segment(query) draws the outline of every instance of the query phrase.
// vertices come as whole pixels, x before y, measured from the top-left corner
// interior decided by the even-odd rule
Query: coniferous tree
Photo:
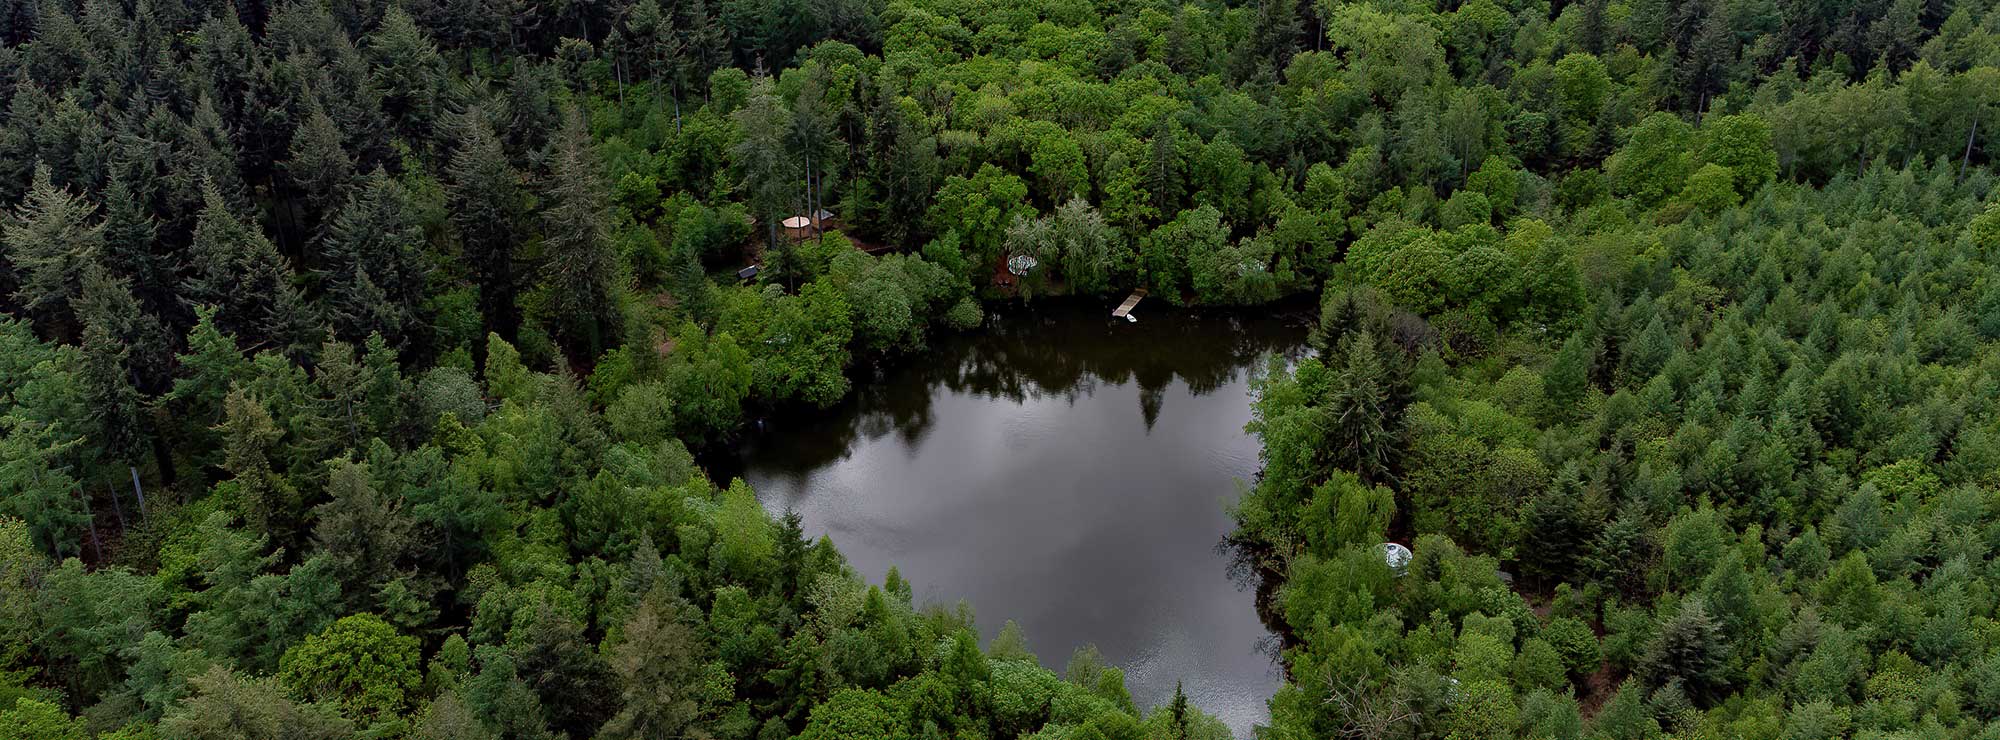
[[[81,298],[84,272],[102,263],[104,247],[104,224],[95,217],[97,208],[82,196],[54,184],[47,166],[38,167],[25,201],[16,209],[0,234],[0,244],[5,244],[7,267],[15,273],[13,298],[21,308],[40,317],[42,325],[55,336],[74,339],[80,332],[75,303]]]
[[[161,721],[166,736],[206,740],[257,740],[261,738],[289,738],[295,740],[339,740],[353,735],[353,723],[326,705],[294,702],[275,679],[241,677],[219,664],[189,682],[190,694],[181,707]]]
[[[93,422],[91,436],[107,459],[136,466],[144,446],[138,383],[143,371],[159,379],[171,356],[163,327],[142,311],[123,282],[94,267],[84,274],[83,295],[79,305],[83,326],[80,378]]]
[[[583,624],[545,599],[524,616],[528,621],[509,635],[509,650],[519,667],[520,674],[534,690],[549,713],[550,725],[559,732],[583,732],[598,729],[614,712],[614,708],[598,699],[613,692],[614,673],[585,634]]]
[[[609,204],[600,173],[600,165],[581,111],[572,109],[555,144],[554,161],[543,199],[546,206],[543,212],[544,301],[550,333],[576,358],[594,357],[617,337],[620,329],[621,269],[611,241]]]
[[[683,30],[683,44],[688,53],[690,67],[686,72],[689,79],[704,83],[717,70],[729,63],[730,43],[728,31],[717,18],[716,12],[707,0],[688,0],[677,4],[681,10],[680,26]]]
[[[1171,740],[1190,740],[1191,721],[1190,714],[1190,704],[1180,681],[1177,681],[1174,695],[1169,704],[1169,731]]]
[[[409,520],[396,501],[377,489],[364,465],[346,459],[331,462],[331,471],[327,478],[327,501],[314,509],[313,540],[317,551],[329,559],[335,577],[339,579],[351,607],[365,609],[376,606],[371,600],[379,587],[392,578],[415,544]]]
[[[216,324],[224,331],[263,347],[293,354],[303,351],[315,332],[311,309],[292,281],[291,271],[270,241],[253,224],[247,224],[231,210],[221,190],[212,186],[205,190],[204,203],[189,249],[189,273],[182,292],[193,305],[216,306]]]
[[[449,103],[444,60],[431,40],[401,6],[390,5],[366,44],[374,88],[381,93],[381,109],[392,122],[396,132],[407,142],[426,149],[435,135],[441,112]]]
[[[337,336],[357,342],[378,332],[400,347],[415,345],[428,335],[426,303],[429,270],[424,255],[425,242],[405,188],[379,168],[356,188],[347,204],[333,219],[320,248],[324,267],[320,272],[324,287],[329,320]]]
[[[225,400],[235,380],[248,370],[249,364],[233,338],[215,322],[216,310],[212,307],[196,308],[197,323],[186,338],[187,351],[174,358],[180,370],[171,388],[159,401],[169,410],[169,416],[182,422],[183,432],[178,437],[188,449],[210,451],[219,448],[210,429],[224,421]]]
[[[106,187],[104,230],[104,263],[109,273],[127,280],[134,295],[149,313],[164,317],[180,315],[182,309],[174,274],[176,258],[169,246],[160,239],[159,223],[125,177],[115,167]]]
[[[479,288],[479,306],[485,325],[504,338],[513,339],[518,328],[518,309],[516,302],[520,278],[516,270],[522,228],[521,217],[528,209],[520,175],[512,168],[498,138],[480,110],[473,109],[458,116],[459,144],[446,170],[446,190],[452,221],[459,237],[467,264]]]
[[[708,690],[710,677],[701,658],[703,646],[697,631],[685,621],[679,600],[656,588],[645,595],[622,627],[619,641],[606,647],[607,660],[619,683],[620,707],[598,734],[608,740],[684,736],[696,728],[706,707],[715,699]]]
[[[1395,449],[1398,445],[1396,433],[1398,411],[1392,405],[1391,391],[1374,335],[1366,330],[1350,336],[1343,351],[1344,365],[1322,412],[1331,446],[1325,453],[1338,468],[1354,472],[1365,485],[1390,480]]]
[[[1720,627],[1701,598],[1689,598],[1660,629],[1641,662],[1640,671],[1650,685],[1659,687],[1677,680],[1697,702],[1705,702],[1724,686],[1726,679],[1724,672],[1729,657],[1729,648]]]
[[[79,482],[73,473],[72,460],[84,440],[63,426],[36,419],[32,413],[18,411],[0,416],[0,506],[5,508],[7,515],[26,522],[38,546],[46,547],[49,554],[57,557],[81,553],[80,536],[90,522],[90,516],[82,498],[78,496]],[[58,376],[50,380],[67,385],[75,381]]]
[[[767,77],[758,77],[753,83],[750,96],[744,106],[731,116],[742,136],[735,150],[736,160],[744,173],[742,185],[753,213],[765,232],[767,248],[780,255],[790,252],[791,237],[782,227],[782,222],[798,210],[793,206],[800,201],[799,178],[794,166],[797,161],[789,152],[787,133],[789,115],[775,90],[773,81]]]
[[[317,235],[324,227],[332,210],[346,200],[348,191],[356,179],[353,162],[344,148],[344,137],[334,120],[315,102],[293,135],[288,159],[283,166],[290,180],[303,196],[303,206],[307,216],[303,225],[308,234]]]
[[[270,454],[284,434],[264,403],[240,389],[231,391],[224,401],[225,420],[214,429],[220,435],[224,456],[221,465],[231,476],[244,518],[254,531],[276,542],[291,542],[299,515],[299,497],[295,488],[276,471]]]
[[[1149,156],[1144,178],[1145,190],[1151,195],[1154,212],[1164,218],[1179,211],[1182,195],[1180,156],[1177,147],[1175,124],[1171,119],[1162,118],[1149,145]]]
[[[1565,419],[1572,417],[1589,388],[1596,353],[1594,342],[1581,331],[1565,340],[1544,377],[1544,391],[1552,418]]]
[[[1598,521],[1593,517],[1579,491],[1581,485],[1572,474],[1559,477],[1557,484],[1529,501],[1522,514],[1522,558],[1524,569],[1544,583],[1562,583],[1571,579],[1595,537]]]

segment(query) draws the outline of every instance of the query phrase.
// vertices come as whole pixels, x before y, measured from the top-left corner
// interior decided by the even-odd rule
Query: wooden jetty
[[[1112,312],[1112,318],[1126,318],[1147,294],[1147,289],[1139,288],[1133,292],[1116,308]]]

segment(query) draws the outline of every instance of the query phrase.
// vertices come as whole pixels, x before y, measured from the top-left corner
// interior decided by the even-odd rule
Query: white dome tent
[[[1007,260],[1007,270],[1015,276],[1024,276],[1038,265],[1038,260],[1031,256],[1024,254],[1016,254]]]
[[[1379,547],[1385,562],[1398,576],[1405,574],[1407,566],[1413,557],[1413,552],[1407,547],[1397,542],[1384,542]]]

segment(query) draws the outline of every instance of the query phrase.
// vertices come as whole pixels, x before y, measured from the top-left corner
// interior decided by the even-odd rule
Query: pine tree
[[[316,235],[325,227],[329,212],[346,199],[348,191],[356,178],[353,162],[344,148],[344,137],[338,126],[316,99],[311,105],[306,117],[293,134],[288,159],[283,166],[288,177],[301,194],[306,215],[304,226],[307,233]]]
[[[1190,703],[1183,689],[1181,681],[1177,681],[1174,695],[1169,705],[1169,736],[1171,740],[1191,740],[1191,724],[1192,720]]]
[[[789,240],[784,235],[779,224],[791,214],[798,199],[797,174],[794,170],[795,158],[788,153],[787,140],[788,114],[769,77],[760,76],[754,80],[747,103],[730,116],[742,135],[735,149],[735,161],[743,173],[742,187],[754,216],[764,227],[767,248],[783,253]]]
[[[1149,158],[1144,180],[1146,191],[1152,195],[1154,212],[1164,218],[1179,212],[1182,194],[1182,186],[1180,176],[1180,162],[1176,139],[1176,124],[1170,119],[1162,118],[1149,145]]]
[[[244,518],[254,531],[279,543],[291,542],[300,502],[295,489],[274,470],[269,453],[282,437],[283,433],[264,404],[239,388],[231,391],[224,401],[225,421],[214,429],[221,436],[224,458],[221,466],[231,474],[239,507]]]
[[[411,416],[408,407],[410,385],[403,376],[398,352],[380,334],[370,335],[364,343],[361,360],[364,396],[363,410],[370,423],[374,435],[398,441]]]
[[[901,94],[884,82],[870,120],[867,182],[872,211],[868,216],[872,227],[891,243],[903,242],[916,235],[915,225],[920,224],[931,203],[936,165],[936,143],[911,122],[900,104]]]
[[[74,303],[81,297],[83,272],[103,259],[105,225],[95,218],[96,207],[82,196],[53,184],[48,166],[37,167],[26,200],[15,211],[0,234],[9,266],[17,275],[14,299],[22,308],[41,318],[39,323],[56,336],[73,339],[80,334]]]
[[[519,321],[516,300],[520,280],[515,265],[521,230],[521,216],[527,209],[521,176],[510,166],[501,143],[481,111],[474,109],[458,116],[459,145],[446,169],[446,187],[451,219],[461,242],[466,263],[478,285],[480,309],[486,326],[509,340],[517,336]]]
[[[1525,571],[1545,584],[1562,583],[1571,580],[1591,542],[1595,539],[1600,522],[1587,507],[1580,490],[1581,484],[1574,469],[1569,467],[1551,488],[1528,502],[1522,516],[1521,560]]]
[[[790,108],[790,120],[785,134],[788,151],[796,152],[803,165],[803,186],[799,199],[803,205],[801,211],[812,217],[816,236],[820,229],[816,214],[823,209],[820,201],[829,163],[838,161],[839,147],[831,131],[833,113],[828,109],[827,88],[830,83],[826,69],[822,65],[810,63],[796,73],[803,77]]]
[[[674,101],[677,125],[680,119],[679,99],[681,92],[682,40],[670,7],[664,7],[656,0],[639,0],[632,8],[626,20],[626,26],[633,46],[641,61],[641,67],[647,77],[666,84]]]
[[[242,161],[227,125],[209,96],[203,96],[197,103],[193,114],[185,123],[181,123],[168,164],[169,171],[183,182],[184,203],[192,207],[196,203],[206,204],[208,191],[213,188],[235,213],[251,213],[252,207],[248,186],[244,180],[240,165]]]
[[[376,488],[365,465],[344,459],[332,462],[326,488],[329,500],[314,509],[313,540],[318,553],[330,559],[333,570],[353,608],[370,608],[366,600],[377,592],[377,587],[395,575],[399,563],[415,545],[411,524],[398,502]]]
[[[1682,54],[1674,69],[1674,84],[1683,97],[1683,109],[1705,112],[1712,96],[1723,91],[1729,82],[1727,78],[1729,69],[1736,61],[1737,45],[1736,32],[1731,26],[1728,6],[1705,2],[1696,2],[1683,5],[1677,27],[1684,34],[1692,30],[1687,41],[1679,45]]]
[[[79,553],[78,538],[90,521],[89,513],[78,493],[79,483],[71,471],[70,458],[83,441],[63,427],[16,414],[0,415],[0,512],[27,522],[36,543],[47,547],[49,555],[57,557]]]
[[[1567,338],[1544,376],[1544,394],[1548,404],[1550,417],[1557,420],[1567,420],[1575,414],[1590,385],[1590,379],[1597,352],[1595,343],[1580,331]]]
[[[260,346],[298,355],[309,346],[316,322],[294,283],[289,269],[271,242],[253,225],[242,222],[230,208],[221,190],[211,186],[205,189],[204,203],[189,250],[190,273],[184,285],[184,295],[195,305],[217,306],[215,321],[222,330]]]
[[[398,347],[418,345],[428,333],[425,308],[428,273],[423,235],[404,187],[379,168],[357,188],[344,208],[335,216],[320,247],[324,268],[319,272],[324,285],[330,322],[337,336],[355,342],[379,332]]]
[[[369,440],[376,435],[366,408],[367,385],[366,373],[352,345],[330,338],[319,348],[313,382],[322,417],[326,422],[323,428],[324,434],[312,435],[317,438],[323,438],[330,449],[344,451],[350,454],[365,450]]]
[[[55,104],[47,91],[31,77],[22,76],[16,79],[10,92],[6,120],[8,125],[0,128],[0,198],[9,203],[19,200],[27,192],[22,187],[31,182],[42,162],[43,154],[37,140],[38,127],[48,119]]]
[[[1899,72],[1907,68],[1910,62],[1916,55],[1927,33],[1920,17],[1925,5],[1924,0],[1893,0],[1882,15],[1873,22],[1868,29],[1870,47],[1879,57],[1881,62],[1893,72]]]
[[[101,268],[92,267],[84,277],[84,295],[79,307],[83,316],[82,357],[80,379],[91,414],[91,437],[105,457],[129,465],[136,465],[144,443],[140,412],[140,395],[134,383],[138,374],[132,362],[135,353],[143,357],[149,368],[164,369],[168,353],[163,328],[144,314],[122,282],[106,274]],[[143,334],[134,325],[146,326]]]
[[[1356,474],[1365,485],[1389,481],[1392,467],[1392,456],[1398,444],[1399,410],[1393,407],[1387,375],[1373,334],[1365,330],[1350,337],[1344,349],[1344,366],[1334,385],[1331,396],[1322,411],[1331,447],[1326,452],[1332,464]]]
[[[201,307],[196,310],[197,322],[186,339],[187,352],[176,356],[176,364],[180,369],[179,376],[161,402],[169,411],[168,416],[185,424],[182,447],[192,450],[214,450],[218,448],[210,428],[224,421],[224,401],[235,378],[247,373],[249,364],[233,338],[219,327],[215,320],[216,310],[212,307]]]
[[[441,107],[449,102],[446,84],[446,64],[433,43],[410,15],[399,6],[391,5],[373,34],[367,39],[367,51],[375,89],[381,92],[381,109],[392,119],[396,132],[406,141],[419,146],[425,145],[433,139]]]
[[[683,72],[687,79],[698,82],[707,80],[714,71],[730,63],[730,45],[727,31],[717,19],[706,0],[688,0],[678,4],[681,10],[680,26],[683,30],[682,43],[687,55],[688,68]]]
[[[1636,506],[1628,505],[1602,529],[1592,543],[1584,564],[1602,583],[1626,593],[1636,593],[1644,584],[1650,551],[1648,535],[1652,529]]]
[[[1686,599],[1672,618],[1663,624],[1640,663],[1639,672],[1651,686],[1659,687],[1677,679],[1697,703],[1704,703],[1725,685],[1724,669],[1727,665],[1729,650],[1721,629],[1700,597]]]
[[[1609,32],[1609,28],[1607,16],[1608,0],[1584,0],[1581,4],[1582,13],[1578,31],[1579,40],[1585,52],[1600,56],[1605,50]]]
[[[552,173],[544,194],[543,237],[545,304],[550,332],[574,358],[594,358],[619,335],[620,266],[611,241],[609,203],[600,172],[600,165],[581,111],[572,108],[556,143]]]
[[[1302,29],[1294,0],[1258,0],[1254,7],[1251,32],[1245,43],[1238,48],[1232,76],[1238,83],[1283,71],[1289,65]]]
[[[521,675],[538,693],[550,724],[556,731],[574,736],[591,732],[602,726],[615,709],[599,699],[614,692],[615,674],[575,617],[545,598],[523,617],[527,624],[515,628],[508,636],[509,651],[518,662]]]
[[[685,622],[675,599],[662,590],[655,589],[647,594],[620,631],[619,640],[606,646],[607,660],[620,685],[618,711],[604,726],[597,736],[611,740],[701,735],[698,731],[690,733],[710,701],[721,697],[709,692],[702,656],[704,645],[700,633]]]
[[[129,281],[131,290],[148,312],[163,316],[176,315],[182,310],[174,275],[174,257],[159,240],[159,224],[126,178],[115,169],[106,187],[104,227],[104,263],[111,274],[123,277]]]

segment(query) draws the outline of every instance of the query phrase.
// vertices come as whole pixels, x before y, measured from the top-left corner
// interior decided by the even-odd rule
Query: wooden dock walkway
[[[1139,287],[1116,308],[1112,312],[1112,318],[1126,318],[1147,294],[1147,290]]]

